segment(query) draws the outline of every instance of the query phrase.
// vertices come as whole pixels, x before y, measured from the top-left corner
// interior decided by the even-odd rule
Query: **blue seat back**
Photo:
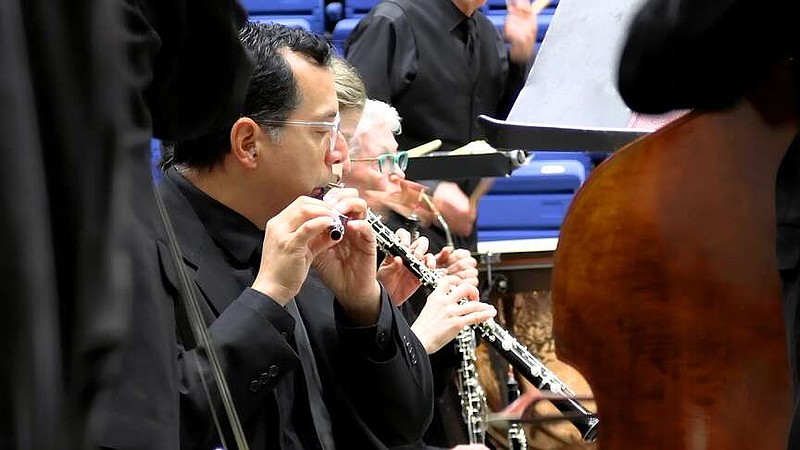
[[[257,15],[250,15],[249,20],[253,22],[261,22],[276,23],[284,25],[288,27],[299,28],[308,31],[313,31],[312,26],[308,20],[301,18],[277,16]]]
[[[334,16],[333,11],[337,11],[341,10],[341,17],[336,20],[331,33],[332,44],[338,53],[343,56],[344,46],[344,42],[360,20],[374,8],[381,0],[345,0],[341,7],[334,7],[338,2],[333,2],[328,5],[329,16]]]
[[[359,18],[365,15],[375,6],[381,1],[379,0],[344,0],[344,18]]]
[[[163,176],[163,174],[159,168],[162,153],[161,152],[160,140],[153,138],[151,142],[150,164],[151,174],[156,182],[159,184]]]
[[[541,159],[537,159],[534,155],[527,164],[514,171],[510,177],[496,179],[490,191],[482,197],[478,207],[477,229],[479,241],[526,239],[548,237],[556,237],[575,193],[586,180],[591,162],[588,156],[577,152],[580,157],[560,156],[554,153],[543,153]]]
[[[288,19],[301,19],[308,22],[310,30],[316,33],[322,33],[325,31],[324,10],[324,0],[242,0],[243,7],[248,11],[252,21],[258,18],[263,21],[269,21],[283,23],[281,20]],[[288,23],[291,26],[299,26],[305,28],[301,22]]]
[[[552,13],[548,10],[543,10],[537,17],[537,42],[540,43],[543,41],[550,24],[552,17]],[[486,14],[486,16],[492,23],[502,36],[506,18],[505,12],[499,13],[500,12],[492,14]]]

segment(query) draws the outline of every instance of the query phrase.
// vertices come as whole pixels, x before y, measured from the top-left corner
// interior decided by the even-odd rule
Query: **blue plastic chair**
[[[588,174],[587,165],[588,157],[585,161],[574,159],[531,159],[528,164],[514,171],[510,177],[496,179],[491,189],[481,200],[478,207],[477,229],[479,241],[505,240],[556,237],[575,193],[585,181]]]
[[[308,31],[313,31],[311,25],[308,20],[300,18],[293,18],[278,16],[273,16],[251,15],[248,19],[253,22],[264,22],[281,24],[289,27],[302,29]]]
[[[243,0],[242,3],[244,7],[248,12],[252,19],[264,20],[282,23],[285,20],[290,19],[303,20],[307,21],[310,31],[317,33],[323,33],[325,30],[324,9],[324,0]],[[303,22],[291,22],[287,25],[294,26],[299,26],[305,28]]]
[[[345,0],[340,8],[342,16],[336,21],[331,34],[332,44],[339,54],[343,54],[344,48],[344,43],[349,35],[364,16],[381,1],[379,0]],[[332,19],[333,13],[337,8],[333,3],[328,5],[329,15],[329,19]]]
[[[151,174],[157,184],[161,182],[163,175],[159,167],[161,159],[161,140],[153,138],[151,141],[150,164]]]
[[[552,10],[544,9],[537,17],[538,26],[537,29],[537,42],[540,43],[543,41],[552,19]],[[495,27],[500,33],[502,36],[506,17],[505,10],[501,13],[491,14],[484,13],[488,19],[492,22]]]

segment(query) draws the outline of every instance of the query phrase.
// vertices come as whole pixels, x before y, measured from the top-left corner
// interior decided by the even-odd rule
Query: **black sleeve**
[[[246,423],[265,401],[282,378],[292,373],[299,364],[299,357],[292,347],[294,320],[284,308],[260,292],[247,288],[210,326],[208,331],[230,390],[232,399],[242,423]],[[183,445],[189,448],[212,448],[217,441],[216,431],[212,422],[212,409],[224,417],[224,411],[206,352],[197,348],[189,351],[179,351],[179,361],[181,373],[181,433]],[[209,382],[213,406],[208,403],[203,380]]]
[[[433,384],[430,362],[422,344],[416,337],[400,311],[392,305],[384,289],[382,289],[381,310],[377,324],[361,330],[342,324],[342,310],[336,310],[337,326],[344,348],[358,350],[346,352],[345,357],[337,362],[340,382],[347,392],[347,396],[354,404],[360,416],[374,434],[389,447],[408,444],[420,441],[432,418],[433,408]]]
[[[797,6],[787,1],[772,2],[767,6],[741,0],[649,0],[633,19],[621,57],[618,76],[619,92],[629,107],[638,112],[656,114],[675,109],[719,109],[730,105],[751,89],[766,72],[769,64],[787,57],[793,44],[791,22],[797,18]]]
[[[398,6],[391,3],[381,3],[369,14],[362,19],[345,42],[345,56],[348,62],[354,66],[364,81],[369,97],[391,104],[415,79],[417,67],[417,53],[415,39],[405,16]]]

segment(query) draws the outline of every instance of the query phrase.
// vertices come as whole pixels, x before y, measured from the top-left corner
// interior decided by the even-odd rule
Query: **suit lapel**
[[[190,204],[180,192],[173,182],[165,178],[160,189],[181,250],[184,261],[189,269],[193,270],[193,279],[205,298],[207,306],[212,310],[214,317],[219,316],[231,302],[237,298],[241,293],[237,283],[220,250],[216,247]],[[172,284],[177,288],[177,277],[166,249],[166,243],[160,243],[162,248],[160,252],[162,267],[171,267],[165,271]]]

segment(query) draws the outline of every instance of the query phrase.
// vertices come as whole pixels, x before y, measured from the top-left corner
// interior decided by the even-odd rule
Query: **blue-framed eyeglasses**
[[[333,151],[335,147],[338,136],[341,120],[339,112],[337,112],[333,122],[317,121],[293,120],[273,120],[267,119],[259,121],[261,123],[275,125],[289,125],[311,127],[324,127],[329,128],[330,134],[330,139],[329,150]]]
[[[350,162],[373,162],[377,161],[379,170],[382,173],[392,173],[398,170],[398,169],[404,171],[407,167],[409,158],[407,150],[395,153],[388,153],[382,154],[376,157],[350,158]]]

